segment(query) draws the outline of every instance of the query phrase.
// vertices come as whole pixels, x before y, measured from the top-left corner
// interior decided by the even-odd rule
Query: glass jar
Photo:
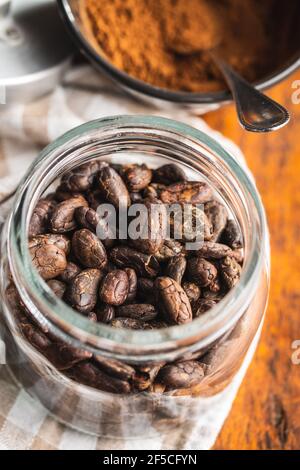
[[[3,318],[8,367],[17,381],[61,421],[81,430],[101,436],[120,437],[150,437],[158,433],[167,433],[181,426],[192,426],[198,415],[201,398],[218,394],[232,381],[261,326],[267,302],[269,287],[269,246],[267,226],[261,201],[250,175],[225,149],[202,132],[177,122],[155,117],[120,116],[89,122],[67,133],[46,148],[30,168],[16,195],[11,212],[2,231],[1,286]],[[223,299],[205,314],[188,324],[155,330],[139,331],[113,328],[104,324],[92,322],[58,299],[34,269],[29,255],[27,234],[31,214],[39,198],[50,190],[64,172],[95,158],[115,163],[144,162],[154,168],[166,163],[175,162],[183,167],[189,179],[208,181],[240,226],[244,240],[244,262],[240,281]],[[40,328],[71,346],[104,358],[117,360],[132,366],[147,380],[156,364],[199,358],[208,366],[202,381],[192,387],[167,392],[154,386],[137,393],[107,393],[76,382],[58,370],[26,340],[19,328],[14,305],[8,295],[12,281],[23,305]]]

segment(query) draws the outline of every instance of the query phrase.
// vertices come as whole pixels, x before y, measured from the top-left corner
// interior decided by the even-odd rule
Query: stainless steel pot
[[[0,55],[2,66],[0,70],[0,104],[7,105],[33,100],[53,90],[61,79],[63,74],[70,62],[73,48],[57,11],[57,7],[54,0],[4,0],[0,0]]]

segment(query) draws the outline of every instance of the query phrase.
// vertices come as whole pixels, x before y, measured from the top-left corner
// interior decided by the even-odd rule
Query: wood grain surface
[[[292,115],[290,125],[278,131],[262,135],[248,133],[241,129],[237,122],[233,105],[209,114],[205,118],[210,125],[234,140],[242,149],[253,172],[266,209],[271,236],[271,258],[272,266],[270,299],[261,340],[258,349],[238,394],[232,410],[216,443],[215,449],[300,449],[300,366],[292,363],[292,343],[296,340],[300,340],[300,104],[292,104],[292,94],[296,92],[292,87],[293,82],[300,79],[299,71],[268,92],[270,96],[276,99],[288,108]],[[295,98],[300,97],[300,93],[296,93]]]

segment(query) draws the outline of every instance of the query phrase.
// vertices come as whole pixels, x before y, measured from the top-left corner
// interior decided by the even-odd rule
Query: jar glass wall
[[[216,395],[232,381],[261,325],[267,301],[269,286],[269,244],[265,217],[259,196],[249,174],[216,142],[201,132],[176,122],[160,118],[123,116],[94,121],[71,131],[47,147],[31,167],[16,196],[11,213],[2,234],[1,285],[8,366],[19,383],[32,395],[37,398],[59,419],[77,428],[97,435],[134,437],[146,432],[150,436],[158,432],[164,433],[183,425],[188,425],[196,419],[200,397]],[[140,331],[116,329],[104,324],[91,322],[58,299],[33,268],[28,248],[28,226],[32,212],[39,198],[51,190],[64,172],[95,158],[119,164],[144,162],[150,167],[155,168],[166,163],[175,162],[183,167],[188,179],[208,181],[239,225],[244,237],[244,262],[240,281],[223,299],[205,314],[188,324],[148,331]],[[67,371],[60,371],[24,338],[17,320],[20,308],[26,309],[40,328],[66,344],[108,361],[117,360],[131,367],[149,385],[134,393],[109,393],[80,384],[69,378]],[[162,364],[195,359],[200,360],[207,366],[203,379],[193,386],[167,391],[155,384],[155,370]]]

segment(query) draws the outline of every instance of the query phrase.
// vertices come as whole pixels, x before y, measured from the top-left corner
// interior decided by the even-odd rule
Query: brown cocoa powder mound
[[[274,11],[279,18],[285,10],[281,0],[123,0],[82,0],[82,18],[88,35],[100,54],[104,55],[118,68],[132,76],[161,88],[194,92],[206,92],[224,89],[225,85],[222,77],[207,50],[217,45],[219,53],[242,75],[249,80],[253,81],[263,77],[281,60],[274,44],[278,28],[274,27]],[[286,48],[281,54],[287,54]]]

